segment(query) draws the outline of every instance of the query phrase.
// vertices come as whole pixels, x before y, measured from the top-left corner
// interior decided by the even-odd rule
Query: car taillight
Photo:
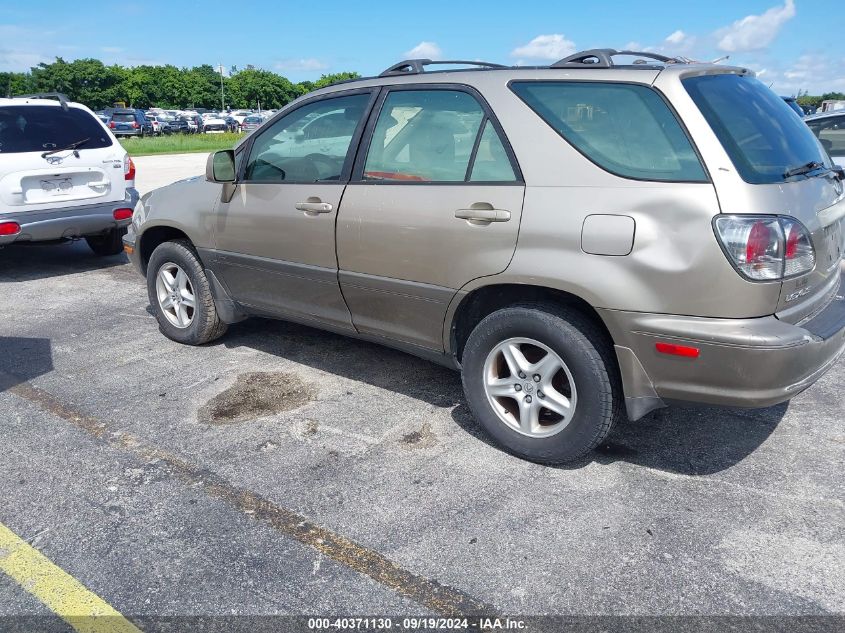
[[[0,222],[0,236],[6,236],[15,235],[20,232],[21,228],[19,224],[15,222]]]
[[[140,126],[140,124],[136,122],[134,122],[133,121],[132,126],[134,129],[138,129]]]
[[[131,158],[127,155],[124,161],[124,165],[125,181],[134,181],[135,179],[136,171],[134,163]]]
[[[114,121],[110,121],[108,125],[110,129],[115,129],[116,127],[116,125]]]
[[[795,218],[764,216],[718,216],[714,223],[716,235],[729,259],[740,274],[753,281],[777,280],[809,272],[815,266],[815,255],[809,233]]]
[[[120,208],[113,211],[113,216],[115,220],[119,221],[129,219],[133,216],[133,210],[129,208]]]

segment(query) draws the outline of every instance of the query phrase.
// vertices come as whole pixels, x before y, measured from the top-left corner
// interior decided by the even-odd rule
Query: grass
[[[222,149],[230,149],[244,135],[236,133],[224,133],[222,134],[193,134],[189,135],[177,134],[166,136],[138,138],[128,138],[120,139],[121,144],[131,156],[140,156],[160,154],[172,154],[202,152],[210,152]]]

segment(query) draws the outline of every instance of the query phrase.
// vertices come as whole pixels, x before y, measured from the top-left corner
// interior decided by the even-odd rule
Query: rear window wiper
[[[90,137],[75,142],[70,144],[66,147],[53,149],[42,153],[40,157],[45,158],[50,155],[60,152],[64,151],[73,150],[76,157],[79,158],[79,154],[76,150],[83,145],[90,141]]]
[[[821,168],[825,166],[823,163],[816,161],[811,161],[807,163],[793,168],[787,169],[783,175],[784,179],[799,175],[803,175]]]

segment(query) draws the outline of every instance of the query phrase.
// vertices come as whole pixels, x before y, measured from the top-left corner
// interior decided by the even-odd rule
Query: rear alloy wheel
[[[161,243],[153,252],[147,265],[147,278],[148,296],[161,331],[167,337],[178,342],[191,345],[200,345],[215,340],[225,333],[228,326],[219,319],[209,284],[202,265],[190,243],[184,240]]]
[[[572,419],[577,405],[577,394],[571,372],[559,355],[546,345],[534,339],[521,337],[508,339],[495,346],[488,355],[484,367],[484,387],[489,403],[501,421],[510,428],[526,436],[539,438],[548,437],[561,431]]]
[[[580,312],[565,306],[538,303],[512,306],[498,310],[482,320],[469,335],[462,357],[462,378],[466,397],[471,410],[483,428],[508,451],[532,461],[557,463],[574,460],[586,454],[604,440],[617,420],[621,417],[623,396],[612,346],[603,332]]]

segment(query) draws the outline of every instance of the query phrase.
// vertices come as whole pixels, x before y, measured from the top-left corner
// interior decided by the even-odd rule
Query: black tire
[[[191,345],[201,345],[217,339],[225,333],[228,326],[219,319],[215,306],[207,277],[195,251],[188,240],[178,240],[161,243],[153,252],[147,266],[147,279],[148,297],[162,333],[170,339],[180,343]],[[185,272],[191,284],[195,300],[195,306],[190,324],[182,328],[176,326],[169,321],[159,303],[156,288],[156,279],[160,269],[168,263],[176,264]]]
[[[123,244],[122,239],[127,231],[126,227],[112,229],[106,234],[85,237],[87,244],[94,253],[99,256],[112,256],[117,255],[123,252]]]
[[[526,459],[542,463],[560,463],[574,460],[588,453],[604,440],[622,414],[623,393],[612,346],[603,332],[577,310],[551,304],[524,304],[501,309],[489,315],[478,324],[469,336],[462,357],[462,379],[466,398],[474,415],[484,429],[509,452]],[[517,432],[502,421],[488,400],[484,384],[484,363],[494,347],[505,340],[518,337],[530,338],[545,345],[556,353],[570,369],[578,398],[570,422],[554,435],[538,438]]]

